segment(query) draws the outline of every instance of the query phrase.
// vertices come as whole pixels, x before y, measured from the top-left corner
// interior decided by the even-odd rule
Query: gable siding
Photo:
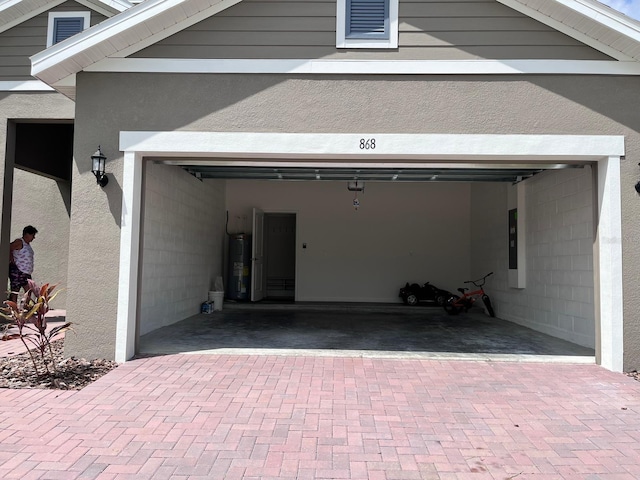
[[[338,58],[444,60],[485,59],[610,59],[609,57],[547,26],[492,0],[439,1],[429,0],[399,0],[399,49],[395,50],[336,49],[336,1],[298,0],[244,0],[234,6],[132,55],[141,58],[282,58],[297,59]]]
[[[47,37],[48,17],[49,12],[79,11],[85,12],[91,9],[75,2],[68,1],[48,11],[38,15],[0,34],[0,80],[10,81],[33,80],[30,74],[31,66],[29,57],[45,49]],[[103,14],[91,11],[91,25],[97,24],[106,18]]]

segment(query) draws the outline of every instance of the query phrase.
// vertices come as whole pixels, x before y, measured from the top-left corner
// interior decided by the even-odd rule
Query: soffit
[[[70,76],[99,61],[114,55],[151,37],[161,35],[158,40],[175,32],[176,25],[188,26],[191,19],[195,23],[200,19],[202,12],[218,5],[224,8],[238,2],[225,0],[146,0],[124,12],[100,23],[31,57],[32,63],[32,74],[46,83],[53,86]]]
[[[31,12],[50,5],[54,5],[61,2],[54,2],[47,0],[9,0],[0,2],[0,12],[2,20],[2,24],[4,24],[27,15]]]
[[[65,2],[67,0],[6,0],[0,2],[0,32],[5,31],[43,12],[53,8]],[[103,13],[111,15],[113,11],[121,12],[132,6],[127,0],[73,0],[79,3],[85,5],[89,8],[99,9]],[[102,7],[110,7],[107,11]]]

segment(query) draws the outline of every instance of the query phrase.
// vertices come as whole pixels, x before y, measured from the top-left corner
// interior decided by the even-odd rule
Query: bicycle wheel
[[[447,299],[443,306],[446,312],[450,315],[455,315],[459,314],[462,308],[455,303],[459,298],[459,297],[455,295]]]
[[[482,297],[483,301],[488,313],[490,317],[495,317],[495,313],[491,303],[491,301],[487,294]]]

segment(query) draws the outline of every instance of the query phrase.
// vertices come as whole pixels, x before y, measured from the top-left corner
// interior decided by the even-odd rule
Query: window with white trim
[[[50,12],[48,17],[47,48],[62,41],[82,31],[90,26],[90,11],[84,12]]]
[[[398,0],[337,0],[336,48],[398,48]]]

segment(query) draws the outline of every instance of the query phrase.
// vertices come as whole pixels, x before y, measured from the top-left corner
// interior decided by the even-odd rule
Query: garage
[[[166,244],[179,249],[183,242],[162,231],[168,215],[167,206],[176,204],[176,195],[182,199],[195,178],[210,193],[187,200],[176,212],[176,222],[184,221],[185,211],[210,222],[194,222],[192,216],[172,231],[183,231],[206,240],[210,259],[194,258],[186,262],[212,265],[211,271],[224,268],[227,233],[251,232],[254,208],[268,216],[295,216],[295,246],[294,297],[295,302],[366,303],[398,303],[398,287],[406,281],[429,281],[453,291],[465,280],[496,271],[487,288],[500,318],[587,348],[602,348],[600,306],[594,299],[602,284],[594,266],[594,252],[597,248],[595,217],[601,223],[606,216],[596,214],[595,204],[606,198],[596,182],[610,156],[599,152],[620,153],[616,140],[599,138],[585,144],[585,138],[534,138],[530,136],[493,136],[391,135],[377,135],[379,150],[375,154],[345,153],[350,148],[339,143],[354,143],[360,137],[335,135],[329,149],[323,135],[266,135],[262,138],[229,139],[235,145],[242,145],[242,151],[194,152],[193,134],[171,132],[141,140],[138,134],[132,134],[131,168],[139,169],[140,204],[146,204],[142,232],[142,264],[139,331],[140,336],[185,317],[207,294],[193,291],[181,299],[168,297],[165,287],[175,294],[181,281],[194,281],[169,262],[161,262],[157,238],[166,237]],[[509,211],[516,209],[518,222],[517,269],[509,260]],[[201,148],[214,137],[218,150],[227,134],[202,134]],[[184,152],[176,156],[177,136],[191,137]],[[209,223],[225,229],[220,235],[211,235],[204,223]],[[166,144],[165,134],[171,136],[171,151],[159,150]],[[180,258],[181,250],[172,256],[165,251],[165,258]],[[357,181],[362,188],[352,188]]]

